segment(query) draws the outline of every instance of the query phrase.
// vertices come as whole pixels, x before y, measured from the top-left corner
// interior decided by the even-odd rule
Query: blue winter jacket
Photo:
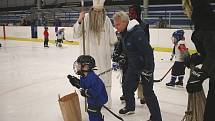
[[[144,30],[142,29],[140,25],[135,25],[128,31],[126,31],[124,35],[122,40],[123,52],[125,52],[127,56],[128,60],[128,67],[135,71],[140,72],[144,70],[146,70],[150,72],[153,72],[154,70],[154,59],[153,50],[146,35],[145,34]]]
[[[96,73],[92,71],[88,73],[87,76],[83,77],[80,78],[80,87],[86,90],[87,90],[87,91],[90,96],[90,97],[87,98],[87,101],[89,105],[97,106],[101,106],[105,104],[106,102],[107,104],[108,98],[107,94],[103,81],[95,74]]]

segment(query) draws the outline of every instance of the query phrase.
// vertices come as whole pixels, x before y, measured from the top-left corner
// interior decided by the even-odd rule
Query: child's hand
[[[80,87],[80,79],[78,79],[78,78],[74,76],[68,75],[67,77],[72,85],[79,89]]]
[[[85,97],[90,97],[88,93],[88,90],[87,89],[85,90],[81,88],[79,90],[82,96]]]
[[[78,23],[82,23],[83,20],[85,16],[85,12],[81,12],[78,19]]]

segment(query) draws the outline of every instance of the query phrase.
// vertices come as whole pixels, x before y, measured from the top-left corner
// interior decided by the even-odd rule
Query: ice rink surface
[[[43,48],[43,43],[33,42],[27,42],[8,40],[0,40],[2,46],[0,49],[0,107],[0,121],[63,121],[62,115],[58,103],[58,94],[65,95],[75,91],[75,88],[71,86],[67,78],[67,74],[74,74],[72,67],[73,63],[79,55],[79,46],[75,45],[63,45],[63,48],[58,48],[51,44],[49,48]],[[185,88],[173,87],[175,88],[166,88],[165,83],[170,81],[170,74],[161,82],[154,84],[154,89],[160,105],[163,121],[181,121],[186,110],[187,100],[188,95]],[[169,60],[171,53],[167,52],[155,52],[155,79],[160,79],[168,70],[173,64],[173,62]],[[124,104],[118,99],[121,95],[120,75],[120,71],[113,71],[112,90],[112,106],[111,110],[118,114],[119,109],[123,108]],[[119,115],[126,121],[146,121],[150,115],[146,105],[141,105],[138,99],[136,97],[136,107],[135,114],[129,115]],[[104,109],[102,111],[106,121],[119,121],[117,119]],[[88,121],[88,116],[86,112],[84,112],[84,98],[80,97],[80,99],[83,121]],[[189,69],[186,69],[186,75],[184,81],[185,85],[189,74]],[[204,86],[206,94],[208,89],[208,82],[204,82]]]

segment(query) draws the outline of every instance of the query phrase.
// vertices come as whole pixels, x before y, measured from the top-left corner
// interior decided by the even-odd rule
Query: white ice
[[[62,115],[58,103],[58,94],[65,95],[75,91],[75,88],[71,86],[69,82],[66,78],[67,74],[74,74],[72,67],[73,63],[79,54],[79,46],[75,45],[63,45],[63,48],[58,48],[51,44],[49,48],[43,48],[43,43],[33,42],[27,42],[8,40],[0,40],[2,46],[0,49],[0,115],[0,121],[63,121]],[[154,89],[160,105],[163,121],[181,121],[186,110],[187,100],[188,95],[185,88],[167,88],[164,84],[170,80],[170,74],[168,74],[166,78],[162,82],[154,84]],[[161,78],[174,63],[169,60],[171,53],[167,52],[155,52],[155,61],[156,65],[155,70],[155,79]],[[119,109],[123,108],[124,106],[119,99],[121,95],[120,77],[119,72],[113,72],[112,91],[112,106],[111,110],[118,114]],[[141,105],[138,99],[136,97],[136,107],[135,114],[131,115],[119,115],[126,121],[146,121],[149,117],[150,114],[146,105]],[[102,111],[105,117],[105,121],[119,121],[117,119],[104,109]],[[84,112],[84,99],[80,97],[81,108],[82,112],[83,121],[88,121],[88,116],[86,112]],[[186,75],[184,81],[185,85],[190,71],[186,68]],[[208,83],[207,80],[204,84],[206,95],[208,88]]]

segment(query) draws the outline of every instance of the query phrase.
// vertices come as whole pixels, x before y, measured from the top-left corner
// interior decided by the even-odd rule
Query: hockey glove
[[[112,61],[114,62],[118,62],[118,60],[117,60],[122,51],[122,47],[121,42],[118,41],[114,46],[115,46],[114,51],[112,55]]]
[[[67,78],[68,78],[70,83],[74,86],[79,89],[80,87],[80,79],[78,79],[78,78],[74,76],[68,75]]]
[[[79,90],[82,96],[85,97],[90,97],[90,96],[87,89],[86,90],[81,88]]]
[[[200,69],[196,67],[195,67],[191,70],[190,75],[190,76],[187,83],[186,88],[188,93],[193,93],[201,91],[203,89],[202,84],[204,80],[208,78],[208,76]]]
[[[118,58],[120,54],[116,52],[113,52],[112,57],[112,61],[114,62],[118,62]]]
[[[121,54],[118,58],[118,62],[120,67],[124,67],[126,64],[126,55],[125,54]]]
[[[200,64],[203,63],[203,58],[200,54],[196,53],[195,53],[190,56],[186,56],[184,59],[184,63],[189,69],[191,65],[195,66]]]
[[[141,73],[142,76],[141,77],[149,82],[149,81],[153,80],[153,73],[151,71],[143,70]]]

